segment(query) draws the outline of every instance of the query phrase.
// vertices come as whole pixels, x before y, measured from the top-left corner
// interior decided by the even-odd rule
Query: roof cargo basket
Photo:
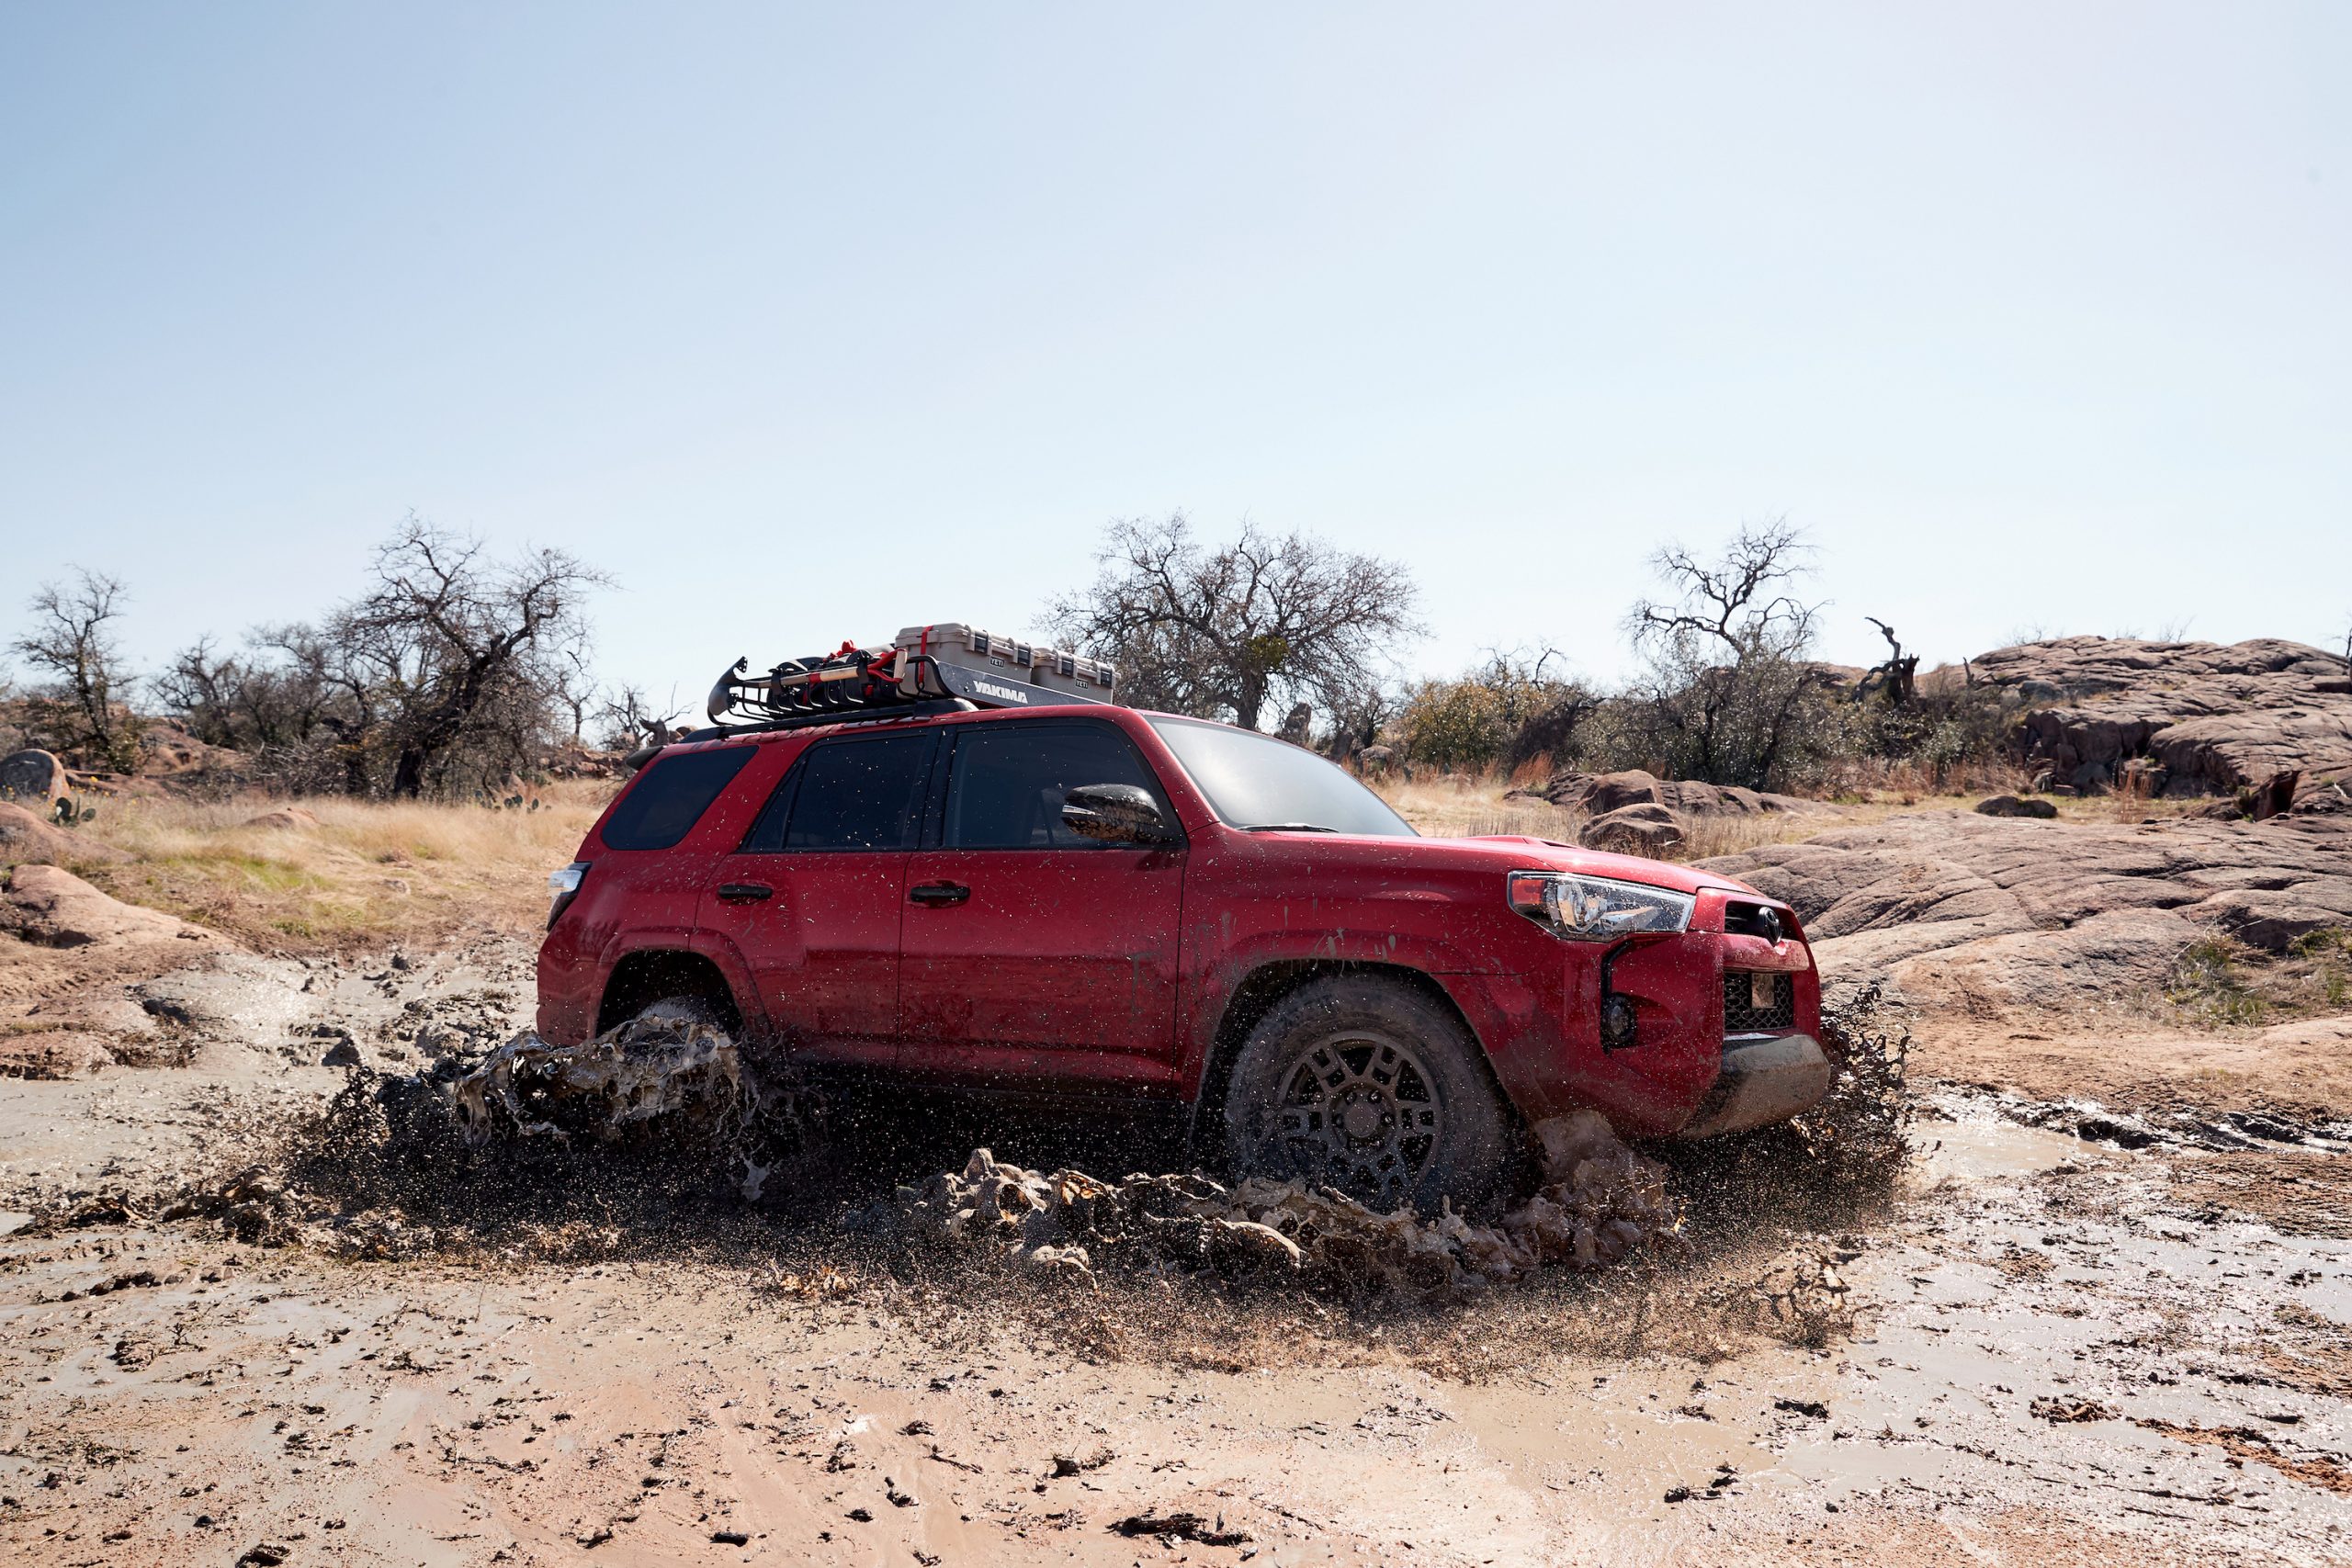
[[[734,719],[755,725],[890,714],[957,700],[980,707],[1014,707],[1114,701],[1115,671],[1107,662],[992,634],[958,622],[904,627],[889,646],[862,649],[846,642],[831,654],[784,661],[760,675],[750,674],[747,659],[740,659],[711,689],[707,710],[715,725]]]

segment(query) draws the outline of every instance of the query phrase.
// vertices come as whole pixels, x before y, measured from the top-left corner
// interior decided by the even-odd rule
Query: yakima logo
[[[1025,693],[1012,688],[999,685],[986,680],[975,680],[974,686],[978,692],[1008,702],[1026,704],[1029,700]]]

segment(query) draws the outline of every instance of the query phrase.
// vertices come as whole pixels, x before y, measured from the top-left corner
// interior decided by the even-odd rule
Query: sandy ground
[[[1988,1019],[1940,1014],[1920,1018],[1915,1027],[1914,1064],[1928,1076],[2050,1100],[2085,1098],[2121,1111],[2169,1112],[2185,1118],[2277,1110],[2294,1119],[2352,1121],[2352,1015],[2295,1020],[2221,1035],[2169,1028],[2120,1008],[2111,1014],[2084,1019],[2052,1018],[2020,1010]]]
[[[489,941],[392,964],[243,959],[156,982],[187,1068],[115,1069],[75,1082],[1,1081],[0,1538],[12,1560],[49,1563],[724,1562],[2352,1562],[2352,1181],[2337,1124],[2275,1110],[2312,1097],[2268,1091],[2264,1052],[2245,1048],[2241,1082],[2135,1056],[2153,1089],[2097,1142],[2078,1137],[2086,1077],[2058,1048],[2009,1073],[1990,1033],[1935,1044],[1914,1158],[1892,1201],[1840,1221],[1829,1240],[1860,1310],[1815,1346],[1760,1314],[1744,1288],[1806,1216],[1746,1212],[1756,1193],[1684,1171],[1698,1257],[1500,1293],[1457,1307],[1367,1312],[1291,1295],[1228,1296],[1204,1288],[1015,1288],[951,1265],[893,1272],[779,1220],[735,1254],[707,1233],[612,1235],[563,1257],[516,1247],[407,1262],[354,1262],[237,1243],[207,1220],[27,1227],[28,1210],[233,1161],[342,1081],[316,1061],[346,1037],[370,1065],[406,1067],[511,1027],[527,994],[527,945]],[[2223,1111],[2271,1106],[2268,1135],[2246,1135]]]

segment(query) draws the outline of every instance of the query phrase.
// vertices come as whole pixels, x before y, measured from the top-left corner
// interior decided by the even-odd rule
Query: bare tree
[[[667,703],[658,708],[639,687],[626,682],[603,699],[598,716],[601,744],[606,750],[631,751],[651,740],[669,739],[672,723],[681,712],[673,689]]]
[[[1899,706],[1910,702],[1916,691],[1916,678],[1919,654],[1906,654],[1892,626],[1872,616],[1865,616],[1882,634],[1891,649],[1889,659],[1867,671],[1853,688],[1852,700],[1858,704],[1866,700],[1873,692],[1883,692],[1889,704]]]
[[[1670,599],[1638,602],[1629,616],[1629,629],[1646,663],[1621,713],[1651,761],[1679,776],[1759,788],[1783,782],[1816,749],[1825,715],[1822,672],[1809,660],[1820,606],[1799,599],[1792,590],[1804,572],[1808,547],[1799,531],[1777,521],[1741,528],[1718,558],[1707,560],[1676,545],[1658,550],[1652,564],[1672,592]]]
[[[111,629],[129,594],[120,578],[76,566],[70,583],[44,582],[27,604],[35,624],[9,648],[31,668],[38,681],[30,698],[35,725],[58,750],[78,751],[100,766],[127,772],[136,761],[136,741],[121,702],[131,679]]]
[[[599,703],[601,692],[589,663],[589,645],[585,635],[562,646],[552,663],[552,695],[571,719],[570,740],[574,746],[584,745],[583,733],[589,710]]]
[[[548,750],[568,736],[576,740],[600,701],[586,666],[585,591],[605,580],[560,550],[540,550],[503,561],[490,558],[480,541],[447,533],[412,516],[377,553],[371,589],[317,622],[257,627],[235,655],[222,654],[208,637],[182,652],[154,683],[157,694],[202,740],[249,753],[251,776],[283,787],[367,794],[479,791],[537,771]]]
[[[213,746],[248,751],[300,745],[311,739],[332,716],[338,694],[332,672],[333,655],[315,630],[302,624],[259,627],[246,634],[244,656],[217,654],[209,635],[181,652],[152,682],[155,696],[165,708],[175,713],[196,739]]]
[[[1406,568],[1294,532],[1275,537],[1246,524],[1236,541],[1212,549],[1199,543],[1182,513],[1163,519],[1113,523],[1099,558],[1102,570],[1090,588],[1053,603],[1048,615],[1056,634],[1120,666],[1125,698],[1139,705],[1223,718],[1254,729],[1268,705],[1308,702],[1329,714],[1357,713],[1384,679],[1396,643],[1422,634],[1412,615],[1419,593]]]
[[[534,710],[543,714],[555,664],[565,648],[587,637],[581,600],[606,580],[563,551],[543,548],[503,563],[487,559],[481,540],[448,533],[412,516],[377,555],[372,590],[335,616],[332,630],[359,661],[382,672],[393,757],[389,790],[396,796],[413,796],[444,784],[442,763],[468,739],[495,736],[519,750]]]

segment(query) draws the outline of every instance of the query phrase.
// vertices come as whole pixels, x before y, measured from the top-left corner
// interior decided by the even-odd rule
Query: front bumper
[[[1734,1035],[1724,1040],[1720,1071],[1714,1084],[1676,1137],[1694,1140],[1744,1131],[1792,1117],[1817,1103],[1828,1091],[1834,1076],[1832,1065],[1819,1043],[1808,1033]]]

